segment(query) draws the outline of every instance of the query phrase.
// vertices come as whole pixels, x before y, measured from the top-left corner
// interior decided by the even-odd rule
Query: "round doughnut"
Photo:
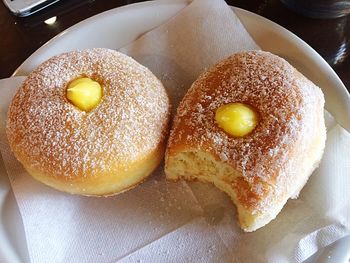
[[[14,154],[28,172],[37,180],[56,189],[74,194],[105,196],[122,192],[135,186],[144,180],[159,164],[163,157],[169,117],[169,99],[161,82],[146,68],[129,57],[114,50],[98,48],[79,51],[73,51],[55,56],[43,63],[30,74],[16,93],[8,110],[7,135],[10,146]],[[102,98],[98,105],[88,112],[80,109],[71,103],[66,96],[67,88],[70,82],[81,77],[93,79],[102,86]]]
[[[261,51],[251,51],[235,54],[219,63],[201,75],[193,84],[179,105],[170,136],[167,149],[165,167],[167,178],[171,180],[186,179],[212,183],[230,196],[237,208],[240,226],[246,231],[253,231],[263,226],[275,218],[289,198],[296,198],[312,172],[318,165],[325,146],[326,132],[323,113],[324,97],[321,90],[283,59],[270,53]],[[247,106],[243,111],[251,121],[256,119],[249,111],[255,111],[257,122],[252,131],[244,136],[233,136],[220,127],[215,117],[223,113],[217,110],[226,105]]]

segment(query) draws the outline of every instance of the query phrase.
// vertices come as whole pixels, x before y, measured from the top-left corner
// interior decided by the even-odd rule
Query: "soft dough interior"
[[[227,193],[236,206],[240,225],[244,231],[249,232],[253,231],[265,225],[275,218],[282,209],[289,198],[297,198],[300,191],[306,183],[309,177],[318,165],[322,156],[326,137],[325,129],[321,129],[315,131],[315,136],[312,137],[312,140],[308,140],[308,144],[307,151],[297,153],[294,162],[290,163],[289,168],[294,171],[289,171],[290,177],[285,182],[288,186],[283,195],[277,198],[274,198],[273,205],[268,208],[263,212],[252,211],[244,207],[238,200],[236,191],[232,186],[233,182],[243,175],[231,166],[221,161],[215,159],[213,155],[207,152],[201,150],[187,149],[183,150],[168,156],[166,162],[166,171],[167,179],[172,180],[184,179],[189,181],[194,180],[198,180],[204,182],[212,183],[223,192]],[[323,120],[320,122],[323,124]],[[307,144],[307,142],[302,143]]]
[[[213,183],[218,188],[229,195],[236,207],[240,224],[243,229],[248,232],[252,231],[264,225],[275,217],[268,214],[258,214],[260,213],[253,214],[242,206],[239,202],[235,191],[231,186],[233,181],[238,177],[243,176],[229,165],[217,160],[209,153],[198,150],[192,150],[190,151],[186,151],[180,152],[168,159],[166,169],[167,179],[172,180],[184,179],[189,181],[194,180],[198,180],[202,182]],[[284,204],[281,204],[276,212],[276,214],[281,210]]]

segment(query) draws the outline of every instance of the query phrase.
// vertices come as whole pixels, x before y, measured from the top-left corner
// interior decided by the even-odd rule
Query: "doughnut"
[[[229,196],[237,208],[239,225],[245,232],[252,232],[264,226],[277,216],[289,198],[297,198],[300,191],[321,160],[325,145],[326,131],[324,120],[324,96],[320,89],[282,58],[264,51],[249,51],[235,54],[218,63],[201,75],[192,85],[179,105],[170,134],[165,159],[165,172],[168,180],[196,180],[213,184]]]
[[[170,109],[169,99],[161,82],[146,68],[129,57],[114,50],[97,48],[64,53],[53,57],[43,63],[30,73],[15,95],[8,109],[6,133],[11,150],[22,165],[35,179],[55,189],[70,193],[90,196],[109,196],[128,190],[139,184],[156,169],[164,156]]]

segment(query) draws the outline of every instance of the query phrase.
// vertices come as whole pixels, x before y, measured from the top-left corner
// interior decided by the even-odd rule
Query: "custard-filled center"
[[[101,85],[97,82],[89,78],[85,77],[80,78],[76,79],[70,83],[67,88],[66,95],[67,99],[74,105],[81,110],[88,112],[94,108],[100,103],[102,96],[102,89]]]
[[[215,119],[217,124],[221,128],[227,133],[233,136],[238,137],[242,137],[248,134],[253,131],[256,126],[258,122],[258,117],[256,112],[249,106],[245,104],[241,103],[230,103],[220,107],[216,110]]]

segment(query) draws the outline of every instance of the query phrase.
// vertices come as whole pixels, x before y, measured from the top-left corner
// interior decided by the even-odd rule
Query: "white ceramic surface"
[[[103,47],[117,49],[136,39],[140,35],[163,23],[187,5],[189,0],[160,0],[135,4],[107,11],[78,23],[55,37],[32,54],[16,71],[13,75],[17,76],[26,75],[39,64],[53,55],[70,50],[95,47]],[[262,49],[275,53],[285,58],[303,73],[321,87],[326,96],[326,107],[343,127],[350,130],[350,97],[340,79],[326,62],[309,46],[296,36],[280,26],[262,17],[241,9],[233,8],[249,32]],[[9,184],[1,159],[0,161],[0,262],[28,262],[28,256],[22,224],[17,205]]]

